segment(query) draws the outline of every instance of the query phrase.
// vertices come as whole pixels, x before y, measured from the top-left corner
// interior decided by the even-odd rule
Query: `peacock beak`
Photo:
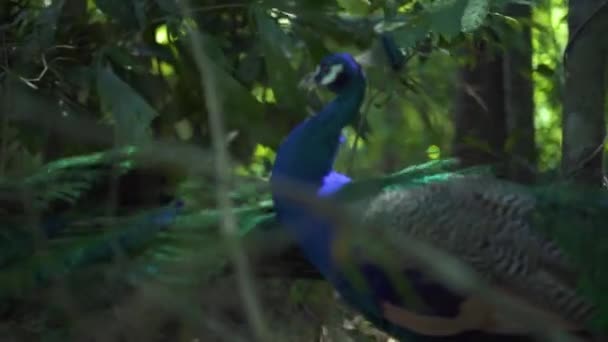
[[[314,71],[304,76],[297,86],[300,88],[309,91],[313,89],[318,85],[315,79],[316,79],[320,69],[317,67],[318,68]]]

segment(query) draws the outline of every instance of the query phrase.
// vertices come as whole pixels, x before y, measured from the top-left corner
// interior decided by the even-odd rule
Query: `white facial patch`
[[[330,67],[330,68],[326,75],[321,79],[320,84],[326,86],[334,82],[337,78],[344,68],[342,64],[335,64]]]
[[[308,74],[299,82],[298,87],[301,88],[305,89],[309,91],[313,89],[315,86],[315,80],[316,76],[320,73],[320,68],[318,65],[314,72]]]

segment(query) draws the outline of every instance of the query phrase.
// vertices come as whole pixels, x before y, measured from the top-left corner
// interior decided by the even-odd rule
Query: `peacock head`
[[[353,56],[347,53],[334,53],[323,58],[315,70],[309,74],[300,82],[300,86],[309,89],[318,86],[324,86],[333,92],[338,93],[354,81],[363,79],[363,72],[360,65]]]

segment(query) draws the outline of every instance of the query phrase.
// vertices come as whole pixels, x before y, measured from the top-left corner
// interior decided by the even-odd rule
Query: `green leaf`
[[[254,83],[259,78],[262,73],[263,61],[257,54],[253,52],[249,52],[240,61],[237,73],[240,80],[248,84]]]
[[[337,3],[343,8],[351,14],[356,15],[361,15],[361,16],[369,14],[371,6],[369,2],[364,0],[337,0]]]
[[[555,72],[554,68],[546,64],[540,64],[536,67],[535,71],[537,72],[541,75],[546,77],[550,79],[554,76]]]
[[[226,115],[226,123],[228,128],[237,127],[247,127],[256,132],[268,132],[268,124],[262,120],[264,112],[264,106],[256,100],[249,90],[240,83],[232,76],[229,64],[221,49],[218,45],[218,40],[212,39],[208,39],[212,37],[201,32],[200,36],[203,41],[204,51],[209,57],[213,56],[208,66],[214,74],[216,79],[217,92],[220,98],[222,110]],[[187,75],[189,82],[195,83],[199,83],[199,75],[195,73],[191,73],[192,68],[197,68],[192,64],[188,63],[187,59],[183,59],[179,65],[180,73]],[[190,38],[183,39],[184,45],[181,47],[185,50],[179,53],[188,54],[187,50],[192,51],[190,44]]]
[[[202,38],[204,42],[205,54],[212,60],[213,60],[215,65],[221,67],[225,70],[230,71],[232,67],[231,62],[224,53],[222,49],[222,43],[224,43],[221,39],[205,32],[199,32],[200,37]]]
[[[149,69],[149,66],[143,64],[137,59],[126,49],[121,47],[114,46],[106,49],[105,51],[106,55],[115,63],[123,67],[124,69],[134,71],[140,73],[148,73]]]
[[[324,46],[322,38],[324,34],[315,29],[307,26],[299,25],[294,25],[294,32],[298,37],[304,41],[308,49],[309,54],[313,61],[318,61],[331,52]]]
[[[393,37],[394,37],[396,45],[397,45],[401,48],[406,49],[415,47],[417,43],[423,40],[427,36],[429,32],[430,23],[425,17],[421,17],[414,23],[405,25],[394,31]]]
[[[489,0],[468,0],[466,7],[465,7],[463,15],[461,19],[461,26],[463,32],[471,32],[475,30],[482,25],[489,12]]]
[[[95,0],[95,2],[99,10],[100,10],[109,17],[119,22],[123,26],[127,28],[132,29],[137,28],[137,24],[139,24],[140,14],[139,16],[136,10],[133,1],[137,0],[124,0],[120,1],[112,0]]]
[[[141,28],[145,27],[146,23],[146,7],[145,9],[146,2],[144,1],[133,0],[132,4],[135,16],[137,20],[138,27]]]
[[[154,2],[156,2],[160,9],[168,13],[175,14],[179,13],[179,9],[177,5],[175,0],[157,0]]]
[[[461,32],[461,19],[463,15],[465,7],[467,4],[467,0],[453,0],[449,1],[443,1],[428,7],[428,13],[431,24],[431,29],[449,39],[457,35]]]
[[[255,17],[264,54],[267,73],[276,99],[279,106],[300,112],[305,105],[298,94],[297,85],[299,78],[292,66],[290,60],[286,54],[294,52],[294,48],[288,37],[282,32],[277,23],[269,17],[263,9],[256,8],[254,11]]]
[[[41,52],[46,50],[57,44],[55,40],[60,17],[65,0],[57,0],[48,6],[41,8],[39,13],[35,18],[32,32],[26,35],[24,41],[20,43],[20,48],[16,50],[20,55],[18,61],[30,61],[34,60],[39,61],[39,57]]]
[[[306,11],[314,12],[318,15],[319,13],[326,12],[333,12],[339,10],[339,6],[337,4],[335,0],[300,0],[296,1],[274,0],[266,0],[262,3],[268,8],[276,8],[280,10],[292,13],[296,13],[300,14]]]
[[[118,144],[135,144],[144,142],[150,138],[150,133],[149,128],[152,121],[158,114],[155,109],[148,104],[136,91],[114,74],[111,68],[99,68],[97,72],[97,88],[103,111],[110,114],[114,122],[115,126],[116,139]]]

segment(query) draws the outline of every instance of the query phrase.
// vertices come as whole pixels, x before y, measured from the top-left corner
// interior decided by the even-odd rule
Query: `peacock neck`
[[[343,87],[334,100],[325,106],[319,113],[297,126],[288,136],[281,145],[277,153],[272,173],[271,180],[275,210],[279,219],[294,235],[312,263],[327,276],[331,277],[332,272],[330,247],[332,239],[332,226],[328,219],[302,202],[287,196],[282,192],[292,188],[288,184],[296,184],[307,190],[302,192],[304,196],[317,195],[324,179],[332,170],[340,142],[342,129],[356,118],[365,94],[365,79],[361,74]]]
[[[327,132],[332,134],[332,137],[339,137],[343,128],[354,121],[358,113],[365,94],[365,80],[362,75],[352,81],[339,92],[334,100],[329,103],[315,116],[317,120],[317,124],[323,127]],[[332,158],[332,165],[334,160]]]
[[[292,182],[296,182],[316,188],[320,186],[324,177],[332,170],[340,142],[342,129],[356,118],[365,94],[365,80],[362,75],[342,88],[335,98],[318,113],[300,124],[288,135],[279,148],[273,168],[271,182],[279,178],[287,178]]]

